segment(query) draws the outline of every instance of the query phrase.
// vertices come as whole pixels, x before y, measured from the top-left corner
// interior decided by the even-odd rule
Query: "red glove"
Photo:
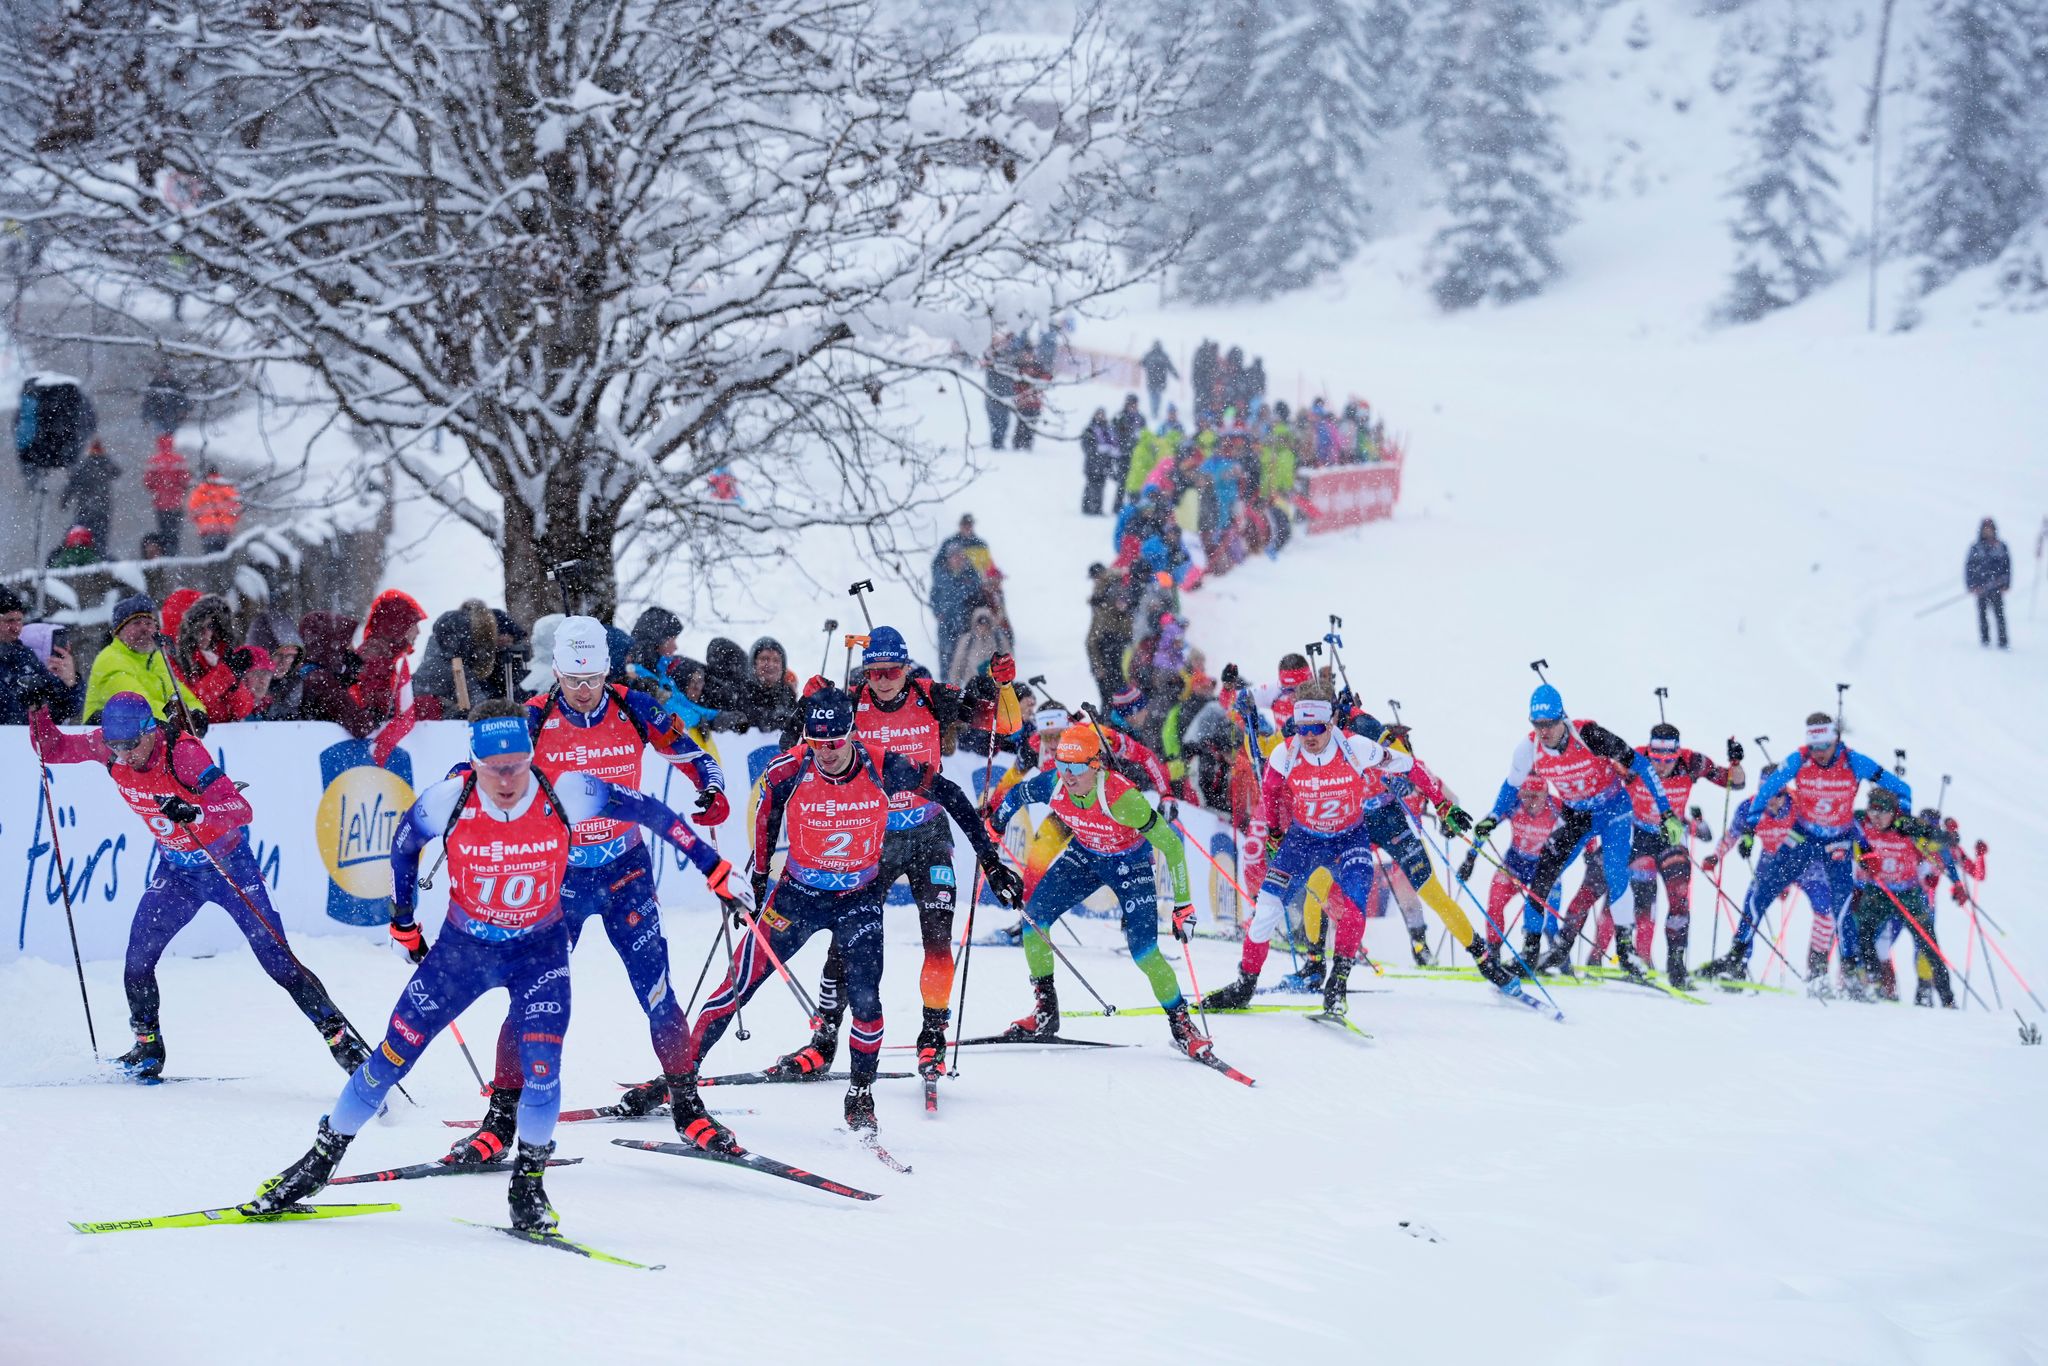
[[[39,758],[47,759],[54,749],[61,734],[51,719],[47,707],[38,707],[30,712],[28,727],[32,748]]]
[[[1710,872],[1718,866],[1720,859],[1718,854],[1709,854],[1702,859],[1701,864],[1702,869]]]
[[[1015,661],[1011,654],[998,652],[989,661],[989,670],[992,680],[999,685],[1007,685],[1013,683],[1016,677]]]
[[[696,804],[696,820],[699,825],[715,826],[723,823],[730,815],[729,803],[723,791],[719,790],[699,792]]]
[[[1988,844],[1984,841],[1980,839],[1975,842],[1974,846],[1974,850],[1977,860],[1981,862],[1988,853]]]
[[[1969,899],[1967,891],[1961,883],[1954,883],[1951,888],[1951,898],[1957,905],[1966,905]]]
[[[1189,941],[1190,927],[1195,917],[1195,907],[1191,904],[1184,903],[1174,906],[1172,930],[1174,937],[1184,943]]]
[[[390,937],[396,950],[404,955],[409,962],[416,964],[422,961],[426,955],[427,949],[422,933],[416,923],[401,924],[393,919],[388,927]]]
[[[808,698],[817,692],[832,686],[829,680],[821,675],[814,675],[806,682],[802,691],[802,697]]]
[[[714,895],[727,900],[736,899],[730,881],[734,869],[729,861],[721,860],[706,876],[707,884]],[[749,896],[746,899],[750,906],[753,898]]]

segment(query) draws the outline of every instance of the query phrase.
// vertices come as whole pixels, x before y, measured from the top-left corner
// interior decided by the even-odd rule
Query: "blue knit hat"
[[[133,690],[114,693],[108,700],[101,713],[100,725],[103,738],[111,745],[130,745],[139,740],[141,736],[157,727],[157,720],[148,701]]]
[[[852,733],[855,721],[855,709],[852,697],[840,688],[828,687],[819,690],[804,700],[805,714],[802,734],[807,739],[840,739]]]
[[[135,594],[115,602],[109,618],[110,628],[117,633],[133,617],[140,615],[159,616],[159,606],[148,594]]]

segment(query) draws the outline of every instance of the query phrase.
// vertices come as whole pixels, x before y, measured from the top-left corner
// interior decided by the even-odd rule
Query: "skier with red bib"
[[[1663,879],[1669,907],[1666,919],[1666,975],[1671,984],[1683,990],[1689,982],[1686,959],[1690,919],[1691,858],[1684,841],[1673,842],[1664,834],[1648,783],[1631,772],[1629,783],[1633,806],[1633,829],[1631,847],[1631,883],[1635,912],[1634,951],[1647,964],[1654,934],[1657,879]],[[1646,760],[1671,812],[1688,812],[1693,787],[1700,779],[1737,791],[1747,785],[1742,768],[1743,748],[1732,736],[1727,742],[1727,769],[1682,746],[1678,727],[1661,722],[1652,729],[1650,742],[1637,751]],[[1615,926],[1611,912],[1604,911],[1595,938],[1593,959],[1602,958]]]
[[[937,771],[856,737],[856,703],[844,690],[826,687],[805,698],[801,746],[779,756],[763,774],[755,824],[753,886],[760,913],[738,944],[730,968],[697,1017],[690,1034],[684,1070],[667,1078],[678,1133],[697,1147],[735,1154],[746,1151],[703,1108],[696,1079],[703,1058],[766,977],[820,931],[829,931],[844,966],[846,998],[851,1010],[851,1082],[844,1102],[847,1127],[872,1133],[877,1127],[871,1090],[885,1031],[880,991],[884,952],[882,908],[888,885],[879,877],[893,796],[904,793],[938,804],[968,838],[996,900],[1008,907],[1021,901],[1021,879],[1005,865],[966,793]],[[780,877],[770,890],[769,858],[787,825],[790,846]]]
[[[391,854],[395,894],[389,933],[395,947],[417,966],[394,1008],[384,1041],[354,1073],[319,1126],[314,1144],[300,1159],[264,1184],[244,1212],[271,1214],[322,1190],[348,1146],[438,1033],[487,990],[507,989],[519,1021],[518,1053],[522,1080],[508,1199],[515,1229],[545,1233],[558,1222],[541,1184],[560,1108],[562,1046],[570,1015],[569,934],[562,892],[578,827],[601,817],[643,824],[690,859],[722,901],[747,907],[748,890],[731,880],[732,867],[693,835],[682,818],[654,799],[588,774],[570,771],[551,783],[536,766],[526,708],[510,701],[491,701],[472,712],[470,770],[443,779],[421,792],[401,823]],[[414,918],[419,857],[437,836],[445,841],[450,890],[446,921],[430,948]]]
[[[902,756],[915,766],[936,772],[947,747],[946,731],[973,721],[986,730],[998,688],[1015,680],[1015,664],[1009,653],[995,653],[987,671],[963,689],[911,675],[910,652],[899,630],[881,625],[872,629],[861,660],[862,680],[852,691],[856,737],[863,746]],[[918,1069],[927,1076],[936,1075],[942,1064],[955,968],[951,944],[957,891],[953,844],[945,815],[938,803],[907,788],[892,792],[875,885],[884,896],[899,878],[907,880],[917,907],[924,957],[920,979],[922,1023],[918,1039]],[[835,1058],[845,1005],[846,964],[836,936],[817,989],[819,1017],[809,1044],[778,1059],[768,1070],[771,1075],[796,1078],[825,1075]],[[815,677],[805,690],[813,696],[830,685]]]
[[[291,954],[248,836],[253,809],[199,739],[159,724],[147,700],[135,692],[118,692],[105,703],[98,727],[81,734],[61,733],[41,707],[30,714],[30,741],[43,762],[103,764],[124,802],[147,826],[155,840],[155,864],[135,912],[127,947],[124,981],[136,1046],[117,1060],[130,1077],[152,1083],[161,1077],[167,1056],[160,1023],[160,991],[155,968],[174,937],[210,902],[223,908],[242,932],[258,962],[316,1028],[338,1065],[351,1072],[368,1054],[367,1046],[351,1031],[323,984]]]
[[[1027,803],[1046,804],[1070,834],[1069,841],[1038,880],[1024,909],[1028,932],[1022,937],[1034,995],[1034,1012],[1011,1024],[1004,1037],[1016,1040],[1053,1037],[1058,1033],[1060,1017],[1054,981],[1054,956],[1047,936],[1054,922],[1102,886],[1118,897],[1127,947],[1165,1013],[1175,1046],[1197,1060],[1211,1051],[1211,1042],[1192,1022],[1175,973],[1158,949],[1158,897],[1151,852],[1157,850],[1167,865],[1172,887],[1174,935],[1185,941],[1194,914],[1182,840],[1129,780],[1107,768],[1102,735],[1087,721],[1068,727],[1053,748],[1053,768],[1009,789],[995,817],[996,828],[1001,829]]]
[[[1857,794],[1866,781],[1895,793],[1902,808],[1911,808],[1911,786],[1874,760],[1842,744],[1835,717],[1817,711],[1806,718],[1805,745],[1788,757],[1777,772],[1761,782],[1754,800],[1760,810],[1789,785],[1793,794],[1793,827],[1783,847],[1761,860],[1730,950],[1700,969],[1701,976],[1739,978],[1745,975],[1758,916],[1784,891],[1816,866],[1825,872],[1829,886],[1829,914],[1840,924],[1851,906],[1855,891],[1852,851],[1856,835],[1855,814]]]
[[[534,767],[552,784],[580,771],[628,790],[639,787],[644,752],[650,748],[690,775],[698,790],[696,821],[712,827],[726,820],[729,810],[720,766],[687,736],[678,717],[660,709],[649,695],[607,684],[610,659],[605,627],[593,617],[567,617],[556,629],[552,653],[555,687],[527,704],[525,717],[534,741]],[[652,858],[635,819],[600,814],[575,826],[562,891],[562,907],[572,952],[587,921],[598,919],[625,967],[632,990],[648,1020],[653,1049],[665,1072],[678,1068],[689,1025],[668,978],[668,947],[661,923]],[[494,1162],[513,1142],[523,1081],[518,1048],[519,1021],[513,1009],[500,1027],[493,1085],[485,1118],[477,1131],[453,1145],[450,1156],[459,1161]],[[665,1082],[627,1090],[620,1104],[641,1114],[653,1110],[665,1097]]]
[[[1563,817],[1542,848],[1527,884],[1530,895],[1544,900],[1589,836],[1600,840],[1603,876],[1610,909],[1617,890],[1628,887],[1632,842],[1633,801],[1621,775],[1632,772],[1645,783],[1665,840],[1682,846],[1684,830],[1647,759],[1616,734],[1589,720],[1570,720],[1557,690],[1546,682],[1533,691],[1529,704],[1530,735],[1517,747],[1491,812],[1473,828],[1474,837],[1483,840],[1517,805],[1523,783],[1534,777],[1544,782],[1564,809]],[[1617,938],[1617,956],[1623,970],[1636,978],[1645,977],[1632,952],[1633,933]],[[1570,940],[1559,946],[1568,952]]]

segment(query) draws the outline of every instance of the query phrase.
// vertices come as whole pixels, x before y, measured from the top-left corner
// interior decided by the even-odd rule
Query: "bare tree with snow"
[[[610,610],[620,555],[730,568],[736,557],[775,553],[805,526],[843,524],[888,552],[903,512],[944,494],[965,460],[917,436],[901,395],[917,376],[952,378],[998,329],[1072,311],[1156,267],[1156,254],[1133,262],[1108,239],[1114,208],[1137,193],[1123,178],[1173,104],[1177,67],[1133,63],[1122,37],[1090,11],[1065,40],[1009,51],[947,30],[931,10],[915,29],[894,25],[872,0],[74,0],[50,23],[0,31],[0,146],[25,216],[53,235],[52,263],[103,282],[109,297],[159,281],[165,256],[179,253],[202,305],[197,334],[173,343],[191,357],[310,372],[370,454],[501,549],[507,605],[525,615],[542,609],[549,565],[579,559],[596,569],[595,606]]]

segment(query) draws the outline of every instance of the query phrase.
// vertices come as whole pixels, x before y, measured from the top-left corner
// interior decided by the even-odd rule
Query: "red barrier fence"
[[[1307,532],[1314,534],[1347,528],[1390,517],[1400,496],[1404,454],[1399,445],[1389,440],[1385,447],[1387,458],[1375,463],[1307,468],[1300,476],[1304,491],[1296,499],[1307,520]]]

